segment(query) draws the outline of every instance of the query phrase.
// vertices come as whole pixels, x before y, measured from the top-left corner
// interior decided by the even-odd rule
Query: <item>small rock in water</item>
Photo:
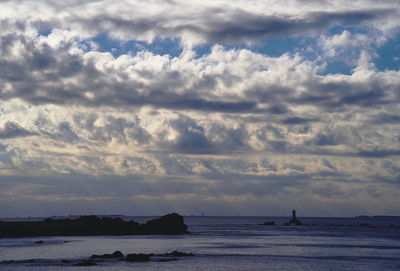
[[[116,251],[112,254],[107,254],[97,255],[93,255],[89,258],[93,259],[97,258],[101,259],[118,258],[123,258],[124,256],[121,251]]]
[[[162,254],[159,256],[170,257],[181,257],[194,256],[194,254],[193,253],[189,253],[181,252],[176,250],[170,253]]]
[[[37,244],[41,244],[45,242],[43,240],[39,240],[34,242]]]
[[[274,221],[267,221],[265,222],[261,225],[272,226],[276,225]]]

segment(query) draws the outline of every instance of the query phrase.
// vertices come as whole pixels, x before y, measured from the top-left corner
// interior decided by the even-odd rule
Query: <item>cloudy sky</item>
[[[400,4],[398,0],[288,0],[236,0],[145,0],[81,0],[59,1],[0,0],[0,217],[81,214],[159,215],[174,211],[184,214],[231,215],[288,215],[294,207],[300,215],[330,216],[373,215],[400,215]]]

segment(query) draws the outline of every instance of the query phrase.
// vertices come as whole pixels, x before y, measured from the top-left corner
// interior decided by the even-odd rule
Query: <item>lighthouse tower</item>
[[[302,224],[302,222],[301,221],[297,219],[296,215],[296,211],[294,208],[292,211],[292,216],[291,220],[288,220],[290,221],[284,224],[290,226],[296,225],[297,226],[303,225]]]

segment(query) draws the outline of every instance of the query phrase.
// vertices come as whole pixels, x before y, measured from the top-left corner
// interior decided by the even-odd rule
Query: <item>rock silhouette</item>
[[[188,233],[187,228],[181,215],[175,213],[171,213],[157,219],[151,220],[144,224],[141,224],[134,221],[125,221],[119,218],[110,218],[106,217],[100,218],[96,216],[83,216],[75,220],[67,219],[54,220],[49,218],[42,221],[36,221],[0,222],[0,237],[12,237],[35,236],[84,236],[107,235],[138,235],[161,234],[183,234]]]
[[[187,233],[187,227],[184,223],[183,217],[179,215],[172,213],[174,214],[169,214],[161,217],[157,219],[151,220],[147,222],[143,225],[144,232],[147,234],[176,234]]]
[[[261,225],[271,226],[275,226],[277,224],[273,221],[267,221],[262,224]]]
[[[46,264],[51,263],[60,263],[64,265],[71,266],[94,266],[104,264],[108,265],[114,263],[122,261],[129,262],[142,262],[153,261],[162,262],[175,261],[182,257],[190,257],[195,255],[192,253],[187,253],[175,250],[169,253],[159,254],[132,253],[128,254],[125,257],[121,251],[116,251],[111,254],[92,255],[90,258],[82,259],[46,260]],[[21,264],[32,263],[43,264],[43,260],[39,259],[32,259],[28,260],[10,260],[0,261],[0,265],[3,264]]]
[[[90,259],[119,259],[124,257],[124,255],[119,251],[115,251],[114,253],[110,254],[106,254],[98,255],[96,254],[91,256]]]
[[[90,260],[87,260],[83,261],[73,264],[73,266],[95,266],[98,264],[95,262]]]
[[[140,262],[149,261],[150,259],[150,255],[148,254],[138,253],[140,254],[128,254],[124,260],[130,262]]]

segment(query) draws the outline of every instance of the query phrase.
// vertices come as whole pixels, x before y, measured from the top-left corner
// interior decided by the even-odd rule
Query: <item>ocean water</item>
[[[263,222],[273,220],[279,224],[286,222],[289,218],[243,217],[185,217],[185,222],[192,234],[172,236],[153,235],[143,236],[56,237],[0,238],[0,261],[9,260],[24,260],[35,259],[36,262],[0,264],[0,270],[20,271],[57,271],[94,270],[98,271],[153,270],[212,270],[216,271],[255,270],[359,270],[367,271],[400,270],[400,228],[388,225],[400,225],[399,218],[301,218],[302,222],[319,226],[261,226]],[[91,267],[77,267],[61,263],[61,260],[77,260],[87,258],[94,254],[112,253],[118,249],[125,254],[132,253],[167,253],[176,250],[196,254],[192,257],[183,257],[171,262],[160,262],[155,259],[148,262],[134,263],[119,261],[106,261]],[[136,221],[141,222],[152,219],[148,217],[132,217]],[[357,226],[365,223],[377,226],[373,228]],[[34,243],[43,239],[43,243]]]

